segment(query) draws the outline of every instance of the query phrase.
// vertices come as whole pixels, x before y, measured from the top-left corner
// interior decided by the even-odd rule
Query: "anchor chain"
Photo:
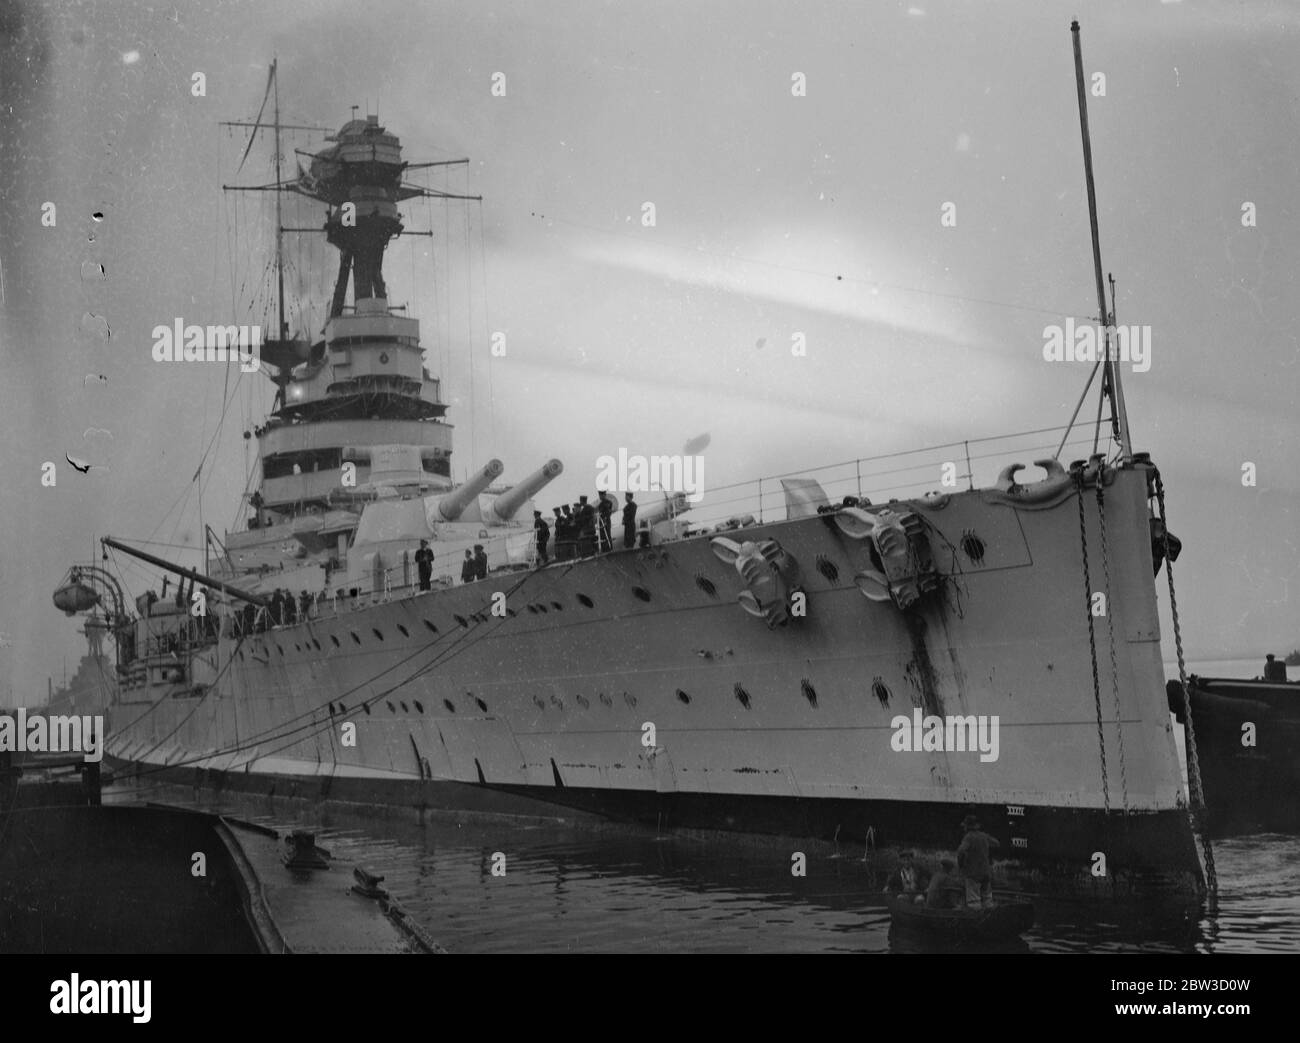
[[[1084,606],[1087,619],[1095,709],[1096,715],[1105,812],[1109,817],[1110,807],[1109,787],[1100,692],[1094,625],[1091,607],[1092,599],[1084,502],[1082,466],[1075,470],[1075,481],[1079,514],[1085,596]]]
[[[1099,472],[1096,488],[1096,497],[1099,516],[1104,581],[1107,601],[1106,610],[1113,699],[1115,706],[1123,807],[1125,815],[1129,812],[1127,792],[1126,763],[1122,719],[1122,709],[1119,691],[1117,657],[1113,618],[1113,603],[1110,580],[1108,540],[1103,485]]]
[[[1169,550],[1169,531],[1167,523],[1163,480],[1157,468],[1154,472],[1155,489],[1162,530],[1164,561],[1170,598],[1170,606],[1179,672],[1181,699],[1184,716],[1189,786],[1189,819],[1193,832],[1200,839],[1205,865],[1206,881],[1212,895],[1217,893],[1217,874],[1211,841],[1203,822],[1205,805],[1187,678],[1175,589]]]

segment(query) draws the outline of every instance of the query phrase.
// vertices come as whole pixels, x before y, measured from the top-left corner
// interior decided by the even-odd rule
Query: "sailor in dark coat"
[[[461,577],[462,582],[467,583],[472,582],[476,576],[476,567],[473,555],[470,549],[465,549],[465,558],[462,564]]]
[[[629,549],[634,546],[635,540],[637,506],[632,493],[628,491],[625,495],[626,503],[622,510],[623,538],[623,546]]]
[[[483,579],[487,577],[488,569],[488,559],[483,549],[482,545],[474,545],[474,554],[475,578],[479,579]]]
[[[568,547],[568,522],[561,507],[553,508],[554,517],[553,526],[555,545],[555,556],[557,561],[566,560]]]
[[[415,555],[415,561],[417,565],[419,580],[419,589],[423,591],[431,590],[431,575],[434,556],[427,539],[420,539],[420,546]]]
[[[536,535],[536,543],[539,567],[549,563],[547,548],[550,536],[550,530],[540,510],[534,510],[534,527]]]
[[[588,497],[584,494],[574,509],[577,525],[578,553],[580,557],[586,557],[595,553],[596,545],[596,515],[595,508],[588,503]]]
[[[611,531],[612,527],[611,523],[614,506],[613,500],[609,497],[606,491],[600,490],[598,500],[599,548],[603,553],[612,549]]]

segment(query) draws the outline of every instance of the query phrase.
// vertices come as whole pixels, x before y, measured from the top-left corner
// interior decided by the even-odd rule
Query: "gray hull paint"
[[[845,537],[826,515],[750,527],[728,538],[776,541],[800,566],[808,615],[772,629],[736,605],[745,581],[713,553],[708,536],[617,553],[344,610],[199,653],[186,686],[124,688],[112,716],[110,754],[141,767],[201,768],[212,777],[294,778],[300,786],[394,794],[396,804],[434,788],[540,794],[547,800],[640,819],[667,809],[679,822],[763,831],[824,833],[832,822],[863,832],[874,827],[878,843],[925,843],[976,807],[993,819],[1017,867],[1058,880],[1088,877],[1098,851],[1107,855],[1108,879],[1174,878],[1193,891],[1201,886],[1163,687],[1144,469],[1120,471],[1105,492],[1110,591],[1103,584],[1100,520],[1092,490],[1085,494],[1092,590],[1105,592],[1117,666],[1112,679],[1108,617],[1095,617],[1102,739],[1089,652],[1077,500],[1070,491],[1041,503],[1017,503],[989,489],[957,494],[941,506],[908,502],[924,520],[944,588],[909,611],[863,598],[852,577],[872,565],[866,543]],[[971,752],[903,752],[892,748],[893,720],[918,708],[933,714],[997,716],[1001,726],[997,760]],[[1013,817],[1044,824],[1016,835],[1007,824]]]

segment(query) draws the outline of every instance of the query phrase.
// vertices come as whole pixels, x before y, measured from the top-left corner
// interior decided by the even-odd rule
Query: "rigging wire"
[[[479,254],[483,300],[484,328],[484,342],[489,345],[494,334],[490,319],[484,235],[484,219],[481,199],[477,200],[478,222]],[[495,408],[493,377],[494,366],[492,353],[489,349],[487,356],[488,395],[489,399],[489,433],[492,447],[496,449]],[[467,168],[465,195],[471,195]]]
[[[467,310],[467,331],[468,341],[467,346],[469,370],[470,456],[471,461],[478,459],[477,448],[477,415],[474,373],[477,352],[473,337],[472,320],[473,309],[472,286],[472,263],[466,265],[465,275]],[[466,252],[467,258],[470,252],[469,209],[464,207]]]

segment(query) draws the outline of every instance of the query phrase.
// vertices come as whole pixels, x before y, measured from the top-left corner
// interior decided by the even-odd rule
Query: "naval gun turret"
[[[501,475],[504,469],[501,460],[492,459],[463,484],[452,491],[439,497],[429,497],[425,499],[427,518],[432,529],[438,522],[450,522],[458,520],[469,505],[476,504],[478,495]]]
[[[551,459],[544,465],[504,493],[500,495],[482,511],[484,521],[489,524],[505,524],[512,520],[517,511],[533,496],[562,473],[563,465],[559,459]]]

